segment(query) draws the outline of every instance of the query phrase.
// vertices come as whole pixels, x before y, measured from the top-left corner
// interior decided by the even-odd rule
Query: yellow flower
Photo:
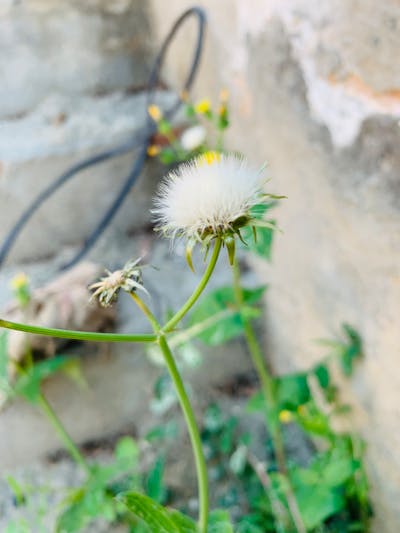
[[[148,106],[148,112],[151,117],[155,122],[159,122],[162,118],[163,115],[161,110],[160,109],[157,105],[153,104],[153,105]]]
[[[14,290],[18,290],[22,288],[27,286],[29,281],[27,276],[26,275],[26,274],[21,272],[16,275],[11,281],[11,286]]]
[[[290,423],[293,419],[292,413],[290,411],[286,410],[282,410],[279,414],[279,419],[281,423],[285,424]]]
[[[216,162],[220,162],[221,158],[221,154],[219,152],[213,151],[207,151],[199,156],[197,160],[198,165],[200,165],[200,166],[204,164],[211,165]]]
[[[210,100],[206,99],[202,99],[195,105],[195,109],[196,113],[201,114],[205,114],[211,111],[211,105]]]
[[[159,154],[161,150],[159,146],[157,145],[150,145],[147,150],[147,153],[150,157],[154,157],[158,155]]]

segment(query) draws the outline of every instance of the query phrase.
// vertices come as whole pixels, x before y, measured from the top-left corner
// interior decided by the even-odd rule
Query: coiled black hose
[[[111,222],[140,175],[146,160],[148,147],[152,136],[156,133],[157,127],[151,118],[147,116],[146,125],[131,139],[111,149],[99,153],[77,163],[68,169],[35,198],[22,214],[4,240],[0,249],[0,266],[4,263],[19,234],[34,214],[48,198],[64,184],[80,172],[92,166],[136,149],[140,150],[135,159],[130,172],[111,205],[102,217],[98,224],[86,239],[80,251],[67,263],[62,266],[61,271],[70,268],[80,261],[93,246],[103,232]],[[164,113],[167,119],[171,119],[175,115],[182,103],[181,96],[184,92],[189,91],[194,81],[199,65],[203,45],[206,16],[204,10],[199,7],[192,7],[183,13],[176,21],[165,39],[152,67],[150,76],[145,90],[147,94],[146,105],[151,105],[154,101],[154,91],[160,79],[160,72],[163,65],[168,48],[182,24],[190,17],[196,17],[198,24],[197,37],[192,60],[188,74],[176,101]]]

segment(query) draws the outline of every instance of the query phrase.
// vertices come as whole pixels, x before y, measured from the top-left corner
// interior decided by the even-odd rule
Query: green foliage
[[[233,527],[228,512],[223,510],[215,510],[210,514],[209,521],[208,533],[234,533]]]
[[[107,465],[93,465],[87,481],[80,487],[71,491],[63,503],[62,510],[57,523],[57,533],[72,533],[80,531],[95,519],[102,518],[109,522],[114,522],[121,512],[121,507],[115,499],[115,494],[126,486],[135,487],[140,487],[140,478],[138,474],[138,467],[139,451],[136,443],[130,437],[123,437],[116,446],[113,462]]]
[[[200,340],[209,345],[214,346],[224,343],[242,334],[243,330],[243,326],[242,315],[248,319],[256,318],[260,316],[260,310],[254,306],[261,298],[266,290],[266,286],[261,286],[254,289],[245,289],[243,292],[243,305],[240,311],[237,306],[233,287],[227,286],[218,289],[206,295],[191,314],[189,326],[193,327],[206,322],[206,326],[201,332],[196,335]]]
[[[351,376],[353,372],[354,362],[363,355],[362,339],[354,328],[347,324],[343,324],[342,328],[344,340],[333,341],[329,340],[321,340],[320,343],[332,348],[332,355],[337,358],[341,365],[343,371],[346,376]]]
[[[30,403],[35,405],[39,402],[41,395],[41,386],[43,381],[53,375],[62,372],[76,381],[83,382],[79,370],[79,360],[70,356],[62,356],[61,355],[52,359],[48,359],[34,364],[20,372],[15,383],[12,387],[15,395],[20,396]]]
[[[269,260],[271,259],[272,246],[275,229],[275,220],[268,220],[272,227],[255,227],[254,230],[250,227],[244,227],[241,232],[245,245],[242,244],[242,248],[247,249],[262,258]],[[259,204],[253,207],[251,211],[251,215],[260,220],[264,219],[265,213],[276,205],[272,202],[268,204]]]
[[[138,492],[131,491],[118,495],[118,501],[124,504],[129,511],[142,520],[146,524],[149,533],[197,533],[197,527],[194,521],[175,510],[171,512],[149,497]]]

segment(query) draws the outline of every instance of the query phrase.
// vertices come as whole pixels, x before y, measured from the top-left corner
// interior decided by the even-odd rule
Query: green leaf
[[[341,364],[344,372],[346,376],[351,376],[353,371],[354,361],[355,360],[363,355],[363,351],[361,338],[354,328],[347,324],[343,324],[342,328],[344,332],[347,339],[347,344],[343,344],[341,356]]]
[[[266,410],[266,406],[264,394],[263,395],[262,391],[258,391],[252,395],[248,401],[246,407],[246,411],[249,413],[264,411]]]
[[[237,448],[230,458],[229,465],[232,471],[237,475],[242,474],[246,466],[247,462],[247,452],[248,454],[247,446],[241,445],[237,447]]]
[[[137,444],[133,438],[126,436],[118,440],[115,450],[115,456],[118,462],[127,461],[136,465],[138,461],[139,455],[139,448]]]
[[[336,489],[331,489],[322,485],[313,485],[311,486],[303,486],[295,490],[296,497],[301,515],[305,526],[307,530],[312,530],[325,521],[326,519],[340,511],[345,507],[345,501],[342,492]]]
[[[180,533],[198,533],[198,528],[196,522],[190,518],[184,515],[176,510],[169,510],[169,516],[173,522],[179,529]]]
[[[242,232],[243,238],[246,243],[249,250],[259,256],[268,260],[272,259],[271,258],[274,230],[270,228],[264,227],[254,227],[254,235],[252,227],[246,226],[241,230]],[[269,221],[273,223],[275,221]]]
[[[294,374],[287,375],[275,379],[277,400],[279,410],[283,410],[283,409],[295,411],[301,405],[307,402],[311,396],[307,380],[307,373],[296,373]]]
[[[50,376],[59,372],[63,372],[70,376],[72,375],[76,376],[79,369],[79,359],[67,356],[57,356],[57,357],[36,363],[25,372],[19,376],[13,388],[15,393],[23,397],[30,403],[35,404],[38,402],[40,395],[40,389],[43,381]]]
[[[130,511],[144,522],[148,526],[150,533],[180,533],[179,527],[176,523],[176,517],[172,518],[169,512],[162,506],[147,496],[144,495],[137,492],[128,492],[122,494],[117,497],[117,500],[123,503],[128,509]]]
[[[157,502],[162,504],[165,502],[167,495],[167,490],[165,485],[163,481],[165,461],[164,457],[160,455],[155,462],[152,469],[148,472],[146,483],[146,491],[148,496],[153,500]]]
[[[210,513],[209,520],[208,533],[234,533],[233,527],[228,512],[223,510],[215,510]]]
[[[83,528],[96,518],[103,518],[111,522],[116,518],[116,509],[114,500],[108,495],[104,489],[100,488],[93,488],[85,487],[73,491],[67,501],[67,507],[58,519],[56,529],[57,533],[75,533]]]
[[[330,376],[328,367],[324,364],[321,364],[313,368],[313,373],[316,377],[317,378],[320,385],[323,389],[327,389],[329,387],[330,383]]]
[[[233,286],[224,286],[206,295],[201,302],[191,314],[190,325],[191,326],[209,319],[213,315],[227,309],[232,309],[232,315],[225,316],[202,332],[197,337],[207,344],[213,346],[221,344],[238,336],[243,332],[243,326],[239,310],[236,311],[236,303]],[[247,318],[252,318],[259,315],[258,311],[249,306],[259,301],[266,289],[266,285],[252,289],[244,289],[243,292],[244,307],[241,312],[245,313]]]

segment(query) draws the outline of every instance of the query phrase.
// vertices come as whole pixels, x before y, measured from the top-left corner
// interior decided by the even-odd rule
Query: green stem
[[[51,423],[73,459],[89,474],[91,473],[90,468],[83,456],[65,429],[63,425],[43,394],[41,393],[39,397],[39,405]]]
[[[206,533],[208,522],[208,482],[206,464],[203,452],[201,440],[199,432],[192,407],[184,386],[182,379],[167,341],[159,323],[151,311],[135,292],[130,294],[132,298],[151,324],[155,333],[158,337],[158,343],[163,355],[168,370],[175,387],[184,416],[191,441],[194,456],[197,475],[199,499],[199,519],[200,533]]]
[[[164,334],[161,334],[159,338],[159,346],[163,353],[166,364],[174,384],[186,422],[191,442],[194,455],[197,474],[198,489],[199,497],[199,523],[200,533],[207,533],[209,504],[208,501],[208,484],[207,469],[200,436],[193,410],[186,392],[183,382],[171,351]]]
[[[153,314],[148,307],[135,292],[131,292],[130,294],[131,298],[132,298],[149,321],[156,335],[158,335],[160,328],[160,326],[157,320]]]
[[[33,326],[0,319],[0,327],[35,334],[59,338],[63,338],[75,340],[91,341],[96,342],[142,342],[146,343],[151,342],[156,342],[157,336],[153,334],[125,334],[103,333],[99,333],[79,331],[48,328],[37,326]]]
[[[222,240],[218,237],[215,241],[214,249],[209,263],[199,283],[193,293],[182,307],[165,325],[162,329],[163,333],[167,333],[173,330],[174,328],[191,308],[200,296],[207,284],[214,270],[221,248],[222,244]]]
[[[295,495],[290,485],[287,471],[283,437],[277,411],[277,402],[274,381],[266,366],[263,354],[258,342],[250,321],[242,315],[241,316],[245,335],[251,358],[260,380],[262,389],[266,404],[267,414],[267,426],[270,432],[279,472],[286,477],[288,483],[288,487],[286,491],[286,499],[288,504],[289,510],[298,533],[307,533],[300,513]],[[240,270],[236,257],[232,266],[233,272],[235,299],[240,310],[243,303],[243,291],[240,279]]]

